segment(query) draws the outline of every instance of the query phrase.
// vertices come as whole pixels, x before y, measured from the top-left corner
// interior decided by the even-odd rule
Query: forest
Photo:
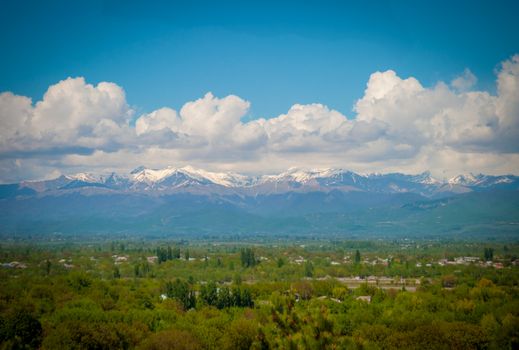
[[[519,245],[515,243],[423,240],[273,240],[269,241],[239,240],[140,240],[132,238],[114,241],[20,240],[3,241],[0,248],[0,349],[515,349],[519,348]]]

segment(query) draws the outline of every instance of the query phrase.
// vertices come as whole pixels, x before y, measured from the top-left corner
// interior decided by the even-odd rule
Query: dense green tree
[[[200,342],[194,335],[186,331],[174,329],[169,329],[153,334],[139,346],[139,350],[193,350],[202,349]]]
[[[311,261],[306,261],[305,264],[305,269],[304,273],[305,277],[313,277],[314,269],[314,267]]]
[[[493,256],[494,252],[493,248],[485,248],[484,251],[484,257],[485,261],[491,261],[493,260]]]
[[[168,253],[166,248],[158,247],[156,251],[157,259],[157,260],[159,264],[168,260]]]
[[[180,253],[180,248],[177,247],[173,249],[172,254],[174,259],[180,259],[181,254]]]
[[[245,288],[241,289],[241,295],[240,300],[241,298],[241,303],[238,305],[236,306],[248,307],[252,307],[254,306],[254,302],[250,291],[248,288]]]
[[[51,267],[52,265],[50,260],[48,258],[45,263],[45,270],[47,275],[50,275],[51,271]]]
[[[208,284],[204,285],[202,285],[200,292],[200,299],[207,305],[211,306],[215,306],[217,305],[218,297],[218,293],[216,284],[213,282],[209,282]]]
[[[42,326],[38,319],[30,312],[23,309],[15,310],[0,319],[0,341],[4,344],[0,348],[13,349],[38,349],[42,341],[43,331]]]
[[[233,283],[237,285],[241,285],[242,284],[242,280],[241,275],[240,273],[236,273],[233,278]]]
[[[258,328],[256,323],[251,320],[241,319],[237,319],[232,322],[229,326],[224,335],[219,345],[221,349],[236,350],[242,350],[251,349],[251,347],[258,335]]]
[[[93,282],[91,277],[86,274],[82,272],[72,272],[68,277],[67,281],[70,287],[71,286],[75,291],[79,292],[90,287]]]
[[[250,248],[246,248],[241,250],[241,263],[243,267],[252,267],[256,265],[257,261],[255,257],[254,250]]]
[[[232,305],[235,306],[243,306],[242,303],[242,293],[243,293],[240,287],[234,286],[231,291]]]
[[[233,299],[231,295],[230,290],[228,287],[222,287],[218,292],[217,302],[216,306],[220,309],[221,309],[233,306]]]
[[[361,261],[361,255],[359,250],[357,249],[355,253],[354,260],[355,264],[359,264]]]
[[[166,295],[169,297],[174,298],[181,302],[181,303],[186,310],[190,309],[195,307],[196,303],[196,299],[195,294],[192,290],[188,283],[177,278],[175,281],[171,282],[171,281],[166,283]]]
[[[56,349],[122,349],[134,348],[139,341],[138,337],[142,330],[137,328],[131,328],[122,323],[115,321],[104,321],[92,319],[88,322],[85,320],[65,320],[60,323],[58,327],[48,330],[48,334],[44,340],[43,344],[43,349],[51,350]]]

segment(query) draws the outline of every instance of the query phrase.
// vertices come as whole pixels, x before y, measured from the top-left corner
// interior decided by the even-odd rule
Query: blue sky
[[[486,90],[494,89],[494,70],[498,63],[519,51],[519,30],[516,22],[519,5],[518,1],[308,1],[227,1],[221,2],[187,1],[140,2],[134,1],[49,1],[7,1],[0,15],[1,37],[0,91],[10,91],[39,100],[49,85],[68,77],[84,76],[89,82],[111,81],[125,88],[128,101],[139,111],[149,111],[164,106],[179,108],[186,102],[202,96],[208,91],[220,96],[236,94],[252,102],[248,117],[272,117],[284,112],[295,103],[323,103],[350,116],[354,102],[362,96],[369,75],[374,71],[392,69],[403,77],[414,76],[427,86],[440,80],[449,81],[468,67],[478,78],[478,86]]]
[[[463,173],[519,174],[519,1],[119,1],[2,1],[0,25],[0,182],[47,178],[83,171],[102,172],[116,171],[125,172],[141,165],[154,168],[191,165],[211,170],[253,173],[272,173],[292,167],[340,167],[360,172],[395,172],[416,173],[428,170],[441,179]]]

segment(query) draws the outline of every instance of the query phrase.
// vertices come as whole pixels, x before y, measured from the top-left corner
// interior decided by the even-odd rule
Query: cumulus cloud
[[[395,142],[405,142],[419,151],[423,146],[434,145],[439,148],[446,147],[462,152],[486,152],[495,153],[519,151],[519,144],[517,140],[519,133],[518,122],[519,118],[517,104],[519,99],[518,74],[519,61],[518,56],[514,56],[511,61],[506,61],[498,75],[498,92],[497,96],[481,91],[460,92],[441,82],[430,88],[424,88],[415,78],[401,79],[394,71],[378,72],[371,75],[364,96],[356,103],[357,121],[382,121],[387,127],[383,136]]]
[[[340,113],[321,104],[300,105],[296,104],[290,108],[288,112],[277,117],[267,120],[261,119],[257,122],[265,129],[269,139],[269,147],[274,151],[287,152],[308,151],[318,149],[324,152],[335,146],[334,144],[340,142],[344,138],[339,136],[334,141],[333,137],[339,135],[342,129],[351,129],[350,122]]]
[[[141,116],[136,122],[135,130],[140,139],[144,139],[151,133],[155,133],[155,142],[152,141],[154,147],[161,148],[170,148],[163,138],[157,137],[160,132],[163,136],[176,138],[175,148],[183,148],[191,155],[201,157],[225,157],[237,153],[245,157],[244,153],[253,151],[263,145],[267,139],[266,132],[259,122],[255,121],[244,123],[240,119],[247,114],[251,103],[233,95],[219,99],[211,93],[207,93],[203,98],[185,104],[178,113],[170,108],[163,108]]]
[[[164,107],[146,115],[141,116],[136,122],[135,126],[136,134],[141,135],[154,131],[158,131],[162,130],[167,129],[174,131],[178,128],[178,116],[176,111],[170,108]]]
[[[267,172],[285,169],[290,166],[319,167],[342,167],[363,172],[380,171],[418,172],[429,169],[438,176],[448,176],[465,171],[498,173],[505,172],[519,173],[519,54],[502,63],[497,74],[497,94],[473,90],[477,79],[468,69],[449,84],[441,82],[426,88],[414,77],[401,78],[395,71],[374,72],[369,78],[364,94],[354,105],[355,115],[351,118],[322,104],[294,105],[285,113],[273,118],[262,118],[246,122],[242,121],[249,111],[251,103],[235,95],[217,97],[210,93],[197,100],[188,102],[177,111],[169,106],[139,116],[132,127],[129,122],[134,112],[126,101],[124,90],[116,84],[104,82],[95,85],[87,84],[83,78],[69,78],[49,87],[42,100],[34,104],[29,98],[6,92],[0,94],[0,178],[3,182],[22,178],[54,176],[57,171],[67,172],[84,170],[125,171],[141,163],[154,167],[190,164],[216,170],[229,170],[249,172]]]
[[[452,87],[458,91],[463,92],[469,91],[477,82],[477,77],[467,68],[466,68],[463,73],[463,74],[452,80],[451,85]]]
[[[0,116],[2,125],[1,132],[0,153],[4,157],[8,157],[12,153],[19,155],[24,154],[43,153],[47,150],[53,153],[68,152],[75,149],[87,150],[106,149],[114,148],[116,143],[123,141],[128,132],[128,122],[132,112],[126,102],[123,89],[115,84],[103,82],[95,86],[85,83],[83,78],[69,78],[49,87],[42,100],[33,105],[29,98],[15,95],[9,92],[0,94]]]

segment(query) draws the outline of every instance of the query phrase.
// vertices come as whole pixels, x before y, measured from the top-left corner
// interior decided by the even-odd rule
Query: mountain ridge
[[[17,184],[0,185],[2,187],[17,185],[19,190],[25,189],[24,196],[31,190],[40,195],[51,194],[61,191],[73,190],[104,189],[108,191],[129,192],[140,192],[152,195],[161,195],[179,192],[188,192],[214,194],[238,194],[248,196],[264,194],[295,192],[328,192],[334,190],[346,192],[356,191],[384,193],[415,193],[427,197],[443,196],[495,188],[519,189],[519,177],[512,175],[461,174],[447,180],[440,180],[433,177],[429,171],[418,174],[388,173],[359,174],[349,170],[337,168],[310,169],[292,168],[278,174],[257,176],[244,175],[232,172],[213,172],[188,166],[180,167],[169,166],[161,169],[152,169],[141,166],[126,174],[111,173],[107,174],[97,174],[86,172],[61,176],[55,179],[38,181],[23,181]]]
[[[477,235],[494,236],[498,234],[516,239],[519,233],[519,178],[515,176],[465,175],[445,181],[435,180],[429,172],[413,175],[397,173],[364,175],[342,169],[320,169],[302,170],[295,167],[276,175],[249,176],[232,173],[216,173],[190,167],[157,169],[141,167],[125,175],[113,173],[99,175],[90,173],[63,175],[55,179],[42,181],[23,181],[17,184],[0,185],[0,234],[51,234],[55,232],[69,234],[108,234],[113,233],[150,235],[261,234],[333,234],[350,236],[359,235]]]

